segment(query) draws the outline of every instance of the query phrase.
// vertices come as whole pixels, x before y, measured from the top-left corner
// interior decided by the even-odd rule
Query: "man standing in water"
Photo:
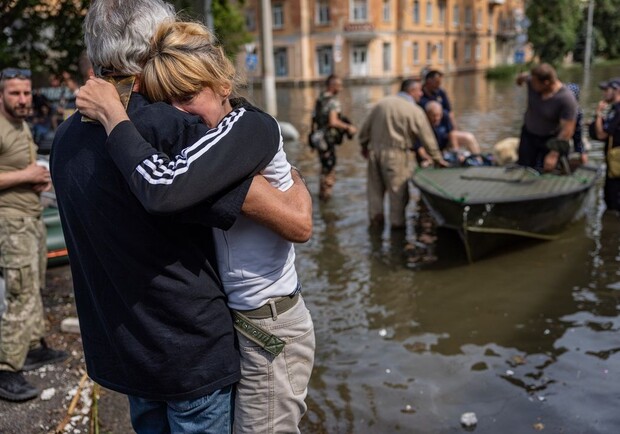
[[[359,140],[362,147],[362,155],[368,160],[367,181],[368,211],[371,225],[383,226],[384,220],[383,202],[386,192],[389,199],[391,229],[404,229],[406,224],[405,217],[405,210],[409,200],[408,182],[415,164],[414,143],[419,139],[438,166],[445,164],[437,145],[436,139],[430,124],[423,110],[402,94],[410,94],[415,100],[419,83],[406,80],[401,87],[401,93],[383,98],[373,108],[362,125],[359,135]]]
[[[577,101],[571,91],[558,79],[556,71],[551,65],[544,63],[531,69],[530,73],[519,74],[516,80],[517,85],[527,84],[528,97],[527,108],[525,112],[518,153],[518,164],[549,172],[556,168],[560,155],[559,151],[548,147],[550,140],[555,139],[568,143],[571,139],[575,130],[578,107]]]
[[[351,138],[357,130],[353,125],[342,120],[341,111],[341,104],[337,96],[343,88],[342,81],[338,76],[332,74],[326,80],[326,90],[321,93],[315,104],[314,122],[319,130],[324,131],[322,145],[317,149],[321,168],[319,198],[325,201],[331,198],[332,190],[336,180],[335,168],[336,164],[336,146],[342,143],[345,134]]]

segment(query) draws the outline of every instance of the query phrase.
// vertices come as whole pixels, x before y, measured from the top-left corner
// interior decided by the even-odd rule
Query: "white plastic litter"
[[[47,388],[49,389],[45,389],[41,392],[40,399],[43,401],[47,401],[51,399],[55,394],[56,392],[55,388]]]
[[[476,414],[473,412],[466,412],[461,415],[461,419],[460,420],[462,425],[466,427],[471,427],[476,425],[478,421],[477,420]]]

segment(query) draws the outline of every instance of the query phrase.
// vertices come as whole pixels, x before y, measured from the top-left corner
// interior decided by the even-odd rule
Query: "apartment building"
[[[424,67],[443,70],[447,74],[485,69],[499,64],[512,63],[525,44],[525,31],[522,27],[524,8],[524,0],[271,0],[273,47],[276,80],[280,83],[309,83],[321,80],[330,74],[335,73],[348,80],[371,82],[389,81],[400,77],[417,75]],[[238,62],[246,67],[249,78],[261,76],[260,12],[262,0],[247,0],[244,9],[248,29],[254,36],[256,42],[247,48],[259,56],[241,55]]]

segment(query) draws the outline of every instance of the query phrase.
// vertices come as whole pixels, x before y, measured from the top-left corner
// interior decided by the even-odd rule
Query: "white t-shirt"
[[[297,276],[294,263],[295,259],[294,245],[269,229],[241,215],[228,231],[214,229],[214,234],[218,266],[224,289],[228,297],[228,304],[230,308],[238,310],[251,310],[264,305],[270,298],[288,295],[295,291],[297,284]],[[261,173],[272,185],[282,191],[287,190],[294,184],[290,173],[291,168],[283,148],[283,140],[280,133],[279,149],[273,159]]]

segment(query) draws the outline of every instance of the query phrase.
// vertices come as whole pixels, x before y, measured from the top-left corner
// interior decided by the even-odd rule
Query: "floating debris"
[[[535,430],[540,431],[544,430],[545,428],[544,424],[539,422],[534,424],[533,427]]]
[[[510,370],[507,370],[506,373],[507,376],[512,376],[514,375],[514,371]]]
[[[386,329],[382,329],[378,331],[379,335],[379,336],[383,337],[387,336],[387,331]]]
[[[476,414],[473,412],[466,412],[461,415],[460,421],[462,426],[469,428],[476,426],[478,422],[477,419]]]
[[[403,413],[411,414],[415,413],[415,409],[410,405],[408,404],[400,411]]]

